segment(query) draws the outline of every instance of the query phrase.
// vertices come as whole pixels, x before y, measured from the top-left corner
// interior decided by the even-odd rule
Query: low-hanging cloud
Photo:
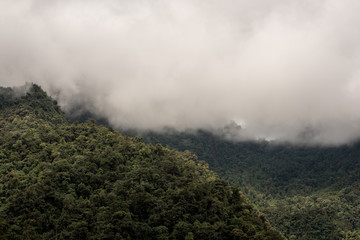
[[[315,143],[337,144],[352,141],[360,136],[360,14],[360,2],[355,0],[340,1],[334,0],[268,0],[180,0],[52,0],[0,0],[0,84],[7,86],[19,85],[28,82],[34,82],[43,86],[68,111],[79,105],[107,118],[114,127],[126,127],[156,130],[168,126],[182,130],[188,128],[216,128],[234,120],[243,124],[243,133],[247,138],[268,137],[292,141],[304,140]]]

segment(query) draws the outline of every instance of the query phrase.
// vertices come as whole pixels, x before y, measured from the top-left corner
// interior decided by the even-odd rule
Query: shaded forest
[[[195,132],[182,132],[170,131],[166,134],[146,133],[143,137],[148,142],[161,143],[180,150],[189,150],[194,152],[202,159],[207,161],[211,169],[218,173],[222,179],[226,180],[233,184],[238,185],[245,194],[256,206],[262,212],[266,214],[272,225],[279,229],[288,239],[360,239],[360,142],[338,147],[316,147],[296,146],[288,144],[275,144],[267,141],[249,142],[232,142],[202,129]]]
[[[0,97],[0,239],[188,239],[284,239],[281,234],[272,228],[263,214],[259,213],[236,187],[219,178],[216,174],[208,169],[208,165],[189,151],[181,152],[164,147],[159,144],[145,144],[140,137],[127,137],[112,129],[99,125],[93,120],[82,123],[68,121],[55,101],[48,97],[39,86],[33,85],[30,91],[24,96],[16,97],[12,88],[0,88]]]

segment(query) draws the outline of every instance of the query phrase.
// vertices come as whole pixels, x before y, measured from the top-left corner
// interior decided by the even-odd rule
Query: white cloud
[[[1,0],[0,5],[0,84],[9,86],[31,81],[38,83],[59,99],[65,110],[79,103],[104,116],[115,126],[159,129],[165,126],[172,126],[178,129],[221,126],[233,119],[240,119],[246,123],[246,135],[254,137],[263,136],[295,141],[304,135],[304,128],[315,133],[310,141],[321,143],[344,143],[360,137],[360,113],[358,106],[360,91],[359,65],[360,61],[360,27],[360,2],[353,0],[346,1],[324,0],[320,1],[248,0],[228,0],[222,1],[206,0],[121,0],[87,1]]]

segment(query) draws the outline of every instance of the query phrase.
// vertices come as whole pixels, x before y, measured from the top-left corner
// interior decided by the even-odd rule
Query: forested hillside
[[[240,192],[238,187],[230,185],[208,169],[207,165],[190,152],[180,152],[157,145],[144,144],[140,138],[123,136],[118,132],[90,121],[83,123],[69,122],[56,104],[40,87],[33,85],[30,91],[22,97],[15,96],[12,88],[0,88],[0,239],[197,239],[285,239],[270,226],[264,216],[256,211]]]
[[[297,146],[286,144],[276,144],[265,141],[253,142],[236,142],[228,141],[209,132],[200,130],[195,132],[181,133],[174,131],[163,134],[148,133],[144,135],[144,139],[149,142],[166,144],[173,148],[192,151],[209,163],[211,169],[218,173],[223,179],[241,187],[247,197],[256,204],[257,208],[266,214],[272,224],[282,231],[290,239],[313,240],[348,239],[360,239],[360,143],[355,143],[347,146],[333,147],[313,147]]]

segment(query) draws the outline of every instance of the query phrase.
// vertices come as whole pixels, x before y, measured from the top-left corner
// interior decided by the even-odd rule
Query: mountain
[[[227,140],[204,129],[190,132],[183,132],[169,131],[165,134],[151,133],[143,134],[144,142],[160,143],[181,151],[188,150],[195,153],[209,164],[211,169],[219,174],[221,178],[226,180],[235,185],[239,186],[244,193],[256,206],[262,212],[267,216],[271,224],[280,230],[289,239],[323,240],[338,239],[360,239],[360,142],[337,147],[303,146],[297,146],[289,144],[278,144],[266,141],[248,142],[235,142]]]
[[[95,121],[89,121],[82,123],[68,121],[55,101],[50,98],[38,85],[31,85],[28,92],[19,96],[13,88],[0,88],[0,239],[197,239],[267,239],[271,240],[284,239],[281,234],[271,227],[265,217],[252,206],[237,187],[233,186],[222,180],[191,152],[181,152],[158,145],[145,144],[141,138],[123,136],[118,132],[104,126],[97,125]]]

